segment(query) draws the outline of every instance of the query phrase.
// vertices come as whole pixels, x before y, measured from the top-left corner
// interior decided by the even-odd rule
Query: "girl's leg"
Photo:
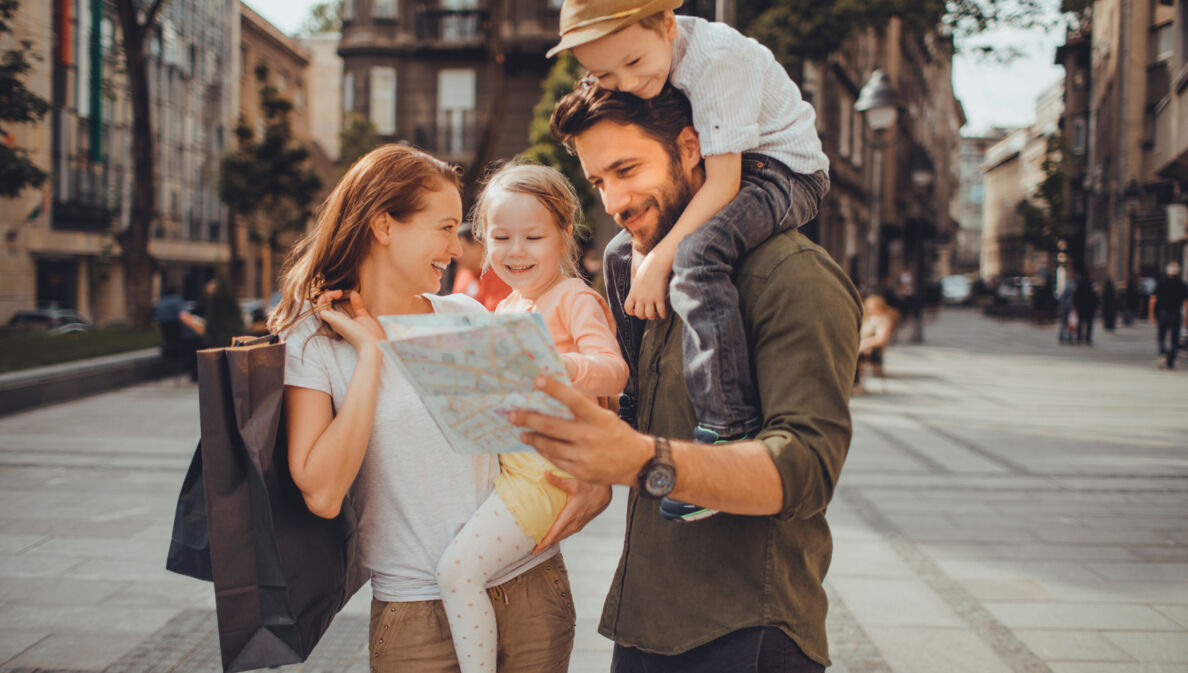
[[[462,673],[494,673],[496,669],[497,637],[496,618],[485,587],[490,578],[531,552],[536,543],[520,527],[514,516],[496,492],[492,493],[450,544],[439,562],[437,576],[452,637]]]

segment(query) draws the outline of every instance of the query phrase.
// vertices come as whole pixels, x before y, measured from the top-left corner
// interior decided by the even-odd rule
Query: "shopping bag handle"
[[[276,344],[279,340],[279,335],[270,333],[259,337],[242,336],[232,337],[232,347],[247,347],[256,346],[264,344]]]

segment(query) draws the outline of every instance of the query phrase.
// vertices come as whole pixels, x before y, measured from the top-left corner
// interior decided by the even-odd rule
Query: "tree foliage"
[[[221,158],[219,184],[220,196],[231,212],[232,228],[231,243],[234,261],[237,242],[234,232],[236,216],[263,215],[251,218],[250,235],[255,239],[273,242],[277,233],[287,230],[302,230],[311,215],[313,202],[322,184],[320,177],[308,165],[309,149],[293,137],[289,117],[294,105],[269,82],[269,67],[262,62],[255,67],[255,75],[259,84],[260,104],[264,124],[263,135],[257,139],[256,129],[241,117],[235,129],[236,146]],[[234,262],[230,281],[233,288],[240,288]]]
[[[1045,157],[1042,166],[1044,178],[1031,197],[1020,202],[1017,209],[1022,219],[1022,239],[1024,243],[1039,251],[1054,253],[1058,248],[1059,241],[1067,236],[1065,186],[1067,181],[1067,172],[1063,161],[1066,154],[1065,139],[1061,134],[1053,134],[1047,137]]]
[[[596,195],[588,182],[577,158],[551,137],[549,129],[549,122],[553,109],[560,98],[572,91],[585,72],[581,65],[568,51],[559,56],[542,84],[542,96],[534,108],[529,134],[530,146],[519,155],[520,159],[549,166],[564,174],[575,187],[587,222],[591,221],[592,209],[596,204]]]
[[[28,89],[23,82],[32,68],[32,62],[41,60],[39,55],[32,51],[32,42],[22,39],[19,49],[9,49],[0,54],[0,196],[15,197],[27,187],[39,188],[45,181],[48,175],[32,161],[24,148],[17,147],[10,134],[9,124],[19,124],[39,121],[44,118],[50,107],[48,102]],[[0,0],[0,37],[12,32],[11,22],[19,6],[19,0]]]
[[[356,112],[348,112],[343,128],[339,131],[340,148],[339,157],[336,163],[339,178],[360,158],[379,145],[380,141],[376,128],[369,118]]]
[[[770,48],[781,63],[790,64],[806,60],[822,60],[858,32],[868,29],[882,30],[892,18],[900,18],[906,31],[917,34],[935,32],[959,41],[987,31],[1005,27],[1050,29],[1063,19],[1052,11],[1058,7],[1065,12],[1081,12],[1091,0],[749,0],[739,4],[737,25]],[[1015,53],[1008,48],[967,43],[966,51],[1007,59]]]
[[[341,10],[341,2],[337,0],[327,0],[314,5],[311,9],[309,15],[298,30],[300,35],[310,35],[323,32],[340,32],[342,27]]]

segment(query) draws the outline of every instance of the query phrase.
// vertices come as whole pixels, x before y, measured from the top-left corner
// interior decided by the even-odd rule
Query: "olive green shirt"
[[[734,276],[765,422],[757,438],[765,443],[782,479],[783,507],[775,516],[742,516],[723,513],[694,523],[664,521],[658,510],[659,501],[630,492],[624,549],[605,604],[599,631],[619,644],[661,654],[679,654],[742,628],[765,625],[781,628],[816,662],[829,665],[825,623],[827,601],[822,583],[830,562],[832,542],[825,515],[852,437],[848,402],[856,364],[861,312],[859,295],[847,277],[825,251],[798,232],[778,235],[751,252],[738,266]],[[640,432],[688,440],[697,421],[684,384],[681,321],[671,317],[645,325],[637,359]]]

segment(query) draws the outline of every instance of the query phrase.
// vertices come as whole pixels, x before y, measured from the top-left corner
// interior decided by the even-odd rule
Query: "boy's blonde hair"
[[[565,247],[561,256],[561,273],[567,277],[578,277],[577,262],[579,251],[577,236],[584,228],[581,222],[581,206],[573,186],[561,173],[547,166],[516,161],[511,161],[489,174],[472,210],[471,223],[474,239],[485,245],[488,224],[487,215],[493,194],[501,190],[532,196],[550,212],[556,225],[563,235]],[[484,267],[489,263],[484,258]]]

